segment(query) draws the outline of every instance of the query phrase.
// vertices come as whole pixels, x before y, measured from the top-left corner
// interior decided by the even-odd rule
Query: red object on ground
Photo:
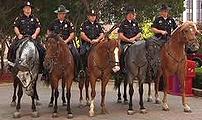
[[[187,74],[185,80],[185,94],[188,98],[188,96],[193,96],[192,89],[192,83],[193,79],[195,76],[195,71],[196,65],[195,61],[189,60],[187,60]],[[181,95],[180,88],[181,88],[180,86],[180,82],[176,75],[172,76],[170,76],[168,82],[167,81],[168,87],[168,93],[172,95]]]
[[[2,73],[4,74],[0,75],[0,83],[4,83],[13,82],[13,78],[11,73],[9,72],[5,72],[7,73]]]

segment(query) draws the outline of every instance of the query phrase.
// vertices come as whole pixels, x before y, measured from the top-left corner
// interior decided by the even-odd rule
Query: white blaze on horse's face
[[[114,50],[114,53],[115,57],[114,55],[115,59],[115,65],[112,69],[115,73],[119,71],[120,70],[120,66],[118,65],[119,61],[119,50],[117,46]]]
[[[29,71],[22,71],[24,72],[20,71],[17,73],[17,76],[21,82],[24,88],[25,87],[26,88],[30,85],[31,81],[31,73],[30,75]]]

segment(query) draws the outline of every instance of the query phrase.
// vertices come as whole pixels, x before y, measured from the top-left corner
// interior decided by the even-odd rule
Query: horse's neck
[[[180,40],[181,39],[179,34],[176,34],[172,36],[170,40],[169,40],[167,44],[168,44],[169,50],[171,52],[176,54],[177,55],[181,55],[179,57],[184,55],[185,51],[185,43]]]

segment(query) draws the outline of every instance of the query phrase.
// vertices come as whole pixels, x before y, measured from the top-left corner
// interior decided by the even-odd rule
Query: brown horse
[[[73,117],[70,106],[71,91],[71,87],[74,77],[75,64],[74,63],[73,57],[68,47],[62,39],[62,38],[55,34],[52,34],[48,35],[46,43],[45,42],[46,48],[46,54],[44,63],[44,67],[49,70],[49,79],[45,82],[51,84],[52,89],[55,96],[55,101],[53,115],[52,117],[57,117],[57,110],[58,108],[57,101],[59,94],[58,87],[58,83],[60,79],[64,80],[66,88],[67,106],[68,118],[72,118]]]
[[[185,112],[191,112],[191,110],[185,98],[185,88],[186,66],[186,60],[187,60],[185,51],[185,47],[186,43],[193,51],[195,51],[200,48],[197,40],[196,37],[196,33],[198,33],[198,31],[195,24],[193,22],[187,21],[177,28],[172,34],[170,39],[163,47],[161,51],[161,57],[160,55],[161,61],[161,67],[163,75],[165,80],[168,81],[169,77],[170,76],[175,75],[179,78],[181,86],[182,102],[184,109]],[[164,89],[163,106],[163,110],[167,111],[169,108],[167,104],[167,92],[168,88],[166,84]]]
[[[101,80],[101,107],[102,113],[108,112],[107,111],[105,107],[105,100],[106,86],[111,76],[112,71],[113,72],[116,72],[120,70],[119,63],[120,48],[120,44],[118,40],[111,40],[108,38],[104,38],[106,39],[97,44],[92,47],[89,53],[88,60],[88,66],[87,66],[90,84],[91,84],[91,94],[90,109],[89,114],[90,116],[94,116],[94,110],[95,104],[94,106],[94,101],[96,94],[95,88],[96,84],[96,80],[99,79]]]

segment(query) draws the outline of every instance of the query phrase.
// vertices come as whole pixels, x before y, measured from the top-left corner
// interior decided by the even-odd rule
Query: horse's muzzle
[[[118,72],[120,70],[120,66],[114,66],[112,69],[114,73]]]

